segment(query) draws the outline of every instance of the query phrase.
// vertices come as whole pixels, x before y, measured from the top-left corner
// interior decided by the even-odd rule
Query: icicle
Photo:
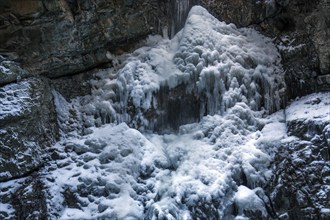
[[[174,11],[172,12],[173,16],[173,20],[171,21],[172,25],[171,30],[171,38],[183,27],[188,14],[192,6],[191,1],[192,0],[173,0],[173,3],[171,4],[175,4],[172,7]]]

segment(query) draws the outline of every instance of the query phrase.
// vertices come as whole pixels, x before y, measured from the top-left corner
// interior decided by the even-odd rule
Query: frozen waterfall
[[[172,39],[165,39],[159,36],[151,36],[146,40],[145,45],[132,53],[116,57],[116,67],[100,70],[90,82],[93,89],[92,94],[66,101],[58,92],[54,91],[55,101],[63,132],[63,139],[54,146],[59,155],[59,159],[45,168],[45,182],[48,189],[48,210],[52,218],[69,219],[204,219],[228,219],[232,218],[245,219],[245,209],[257,212],[260,218],[267,218],[267,203],[262,188],[272,176],[269,170],[272,149],[277,146],[285,135],[284,115],[280,112],[271,118],[266,115],[280,109],[285,88],[279,54],[270,40],[252,29],[238,29],[233,25],[218,21],[202,7],[194,6],[190,11],[184,26]],[[177,13],[175,24],[183,24],[186,10],[191,7],[189,1],[176,1]],[[269,127],[276,127],[276,136],[270,131]],[[267,144],[270,139],[272,144]]]
[[[182,29],[184,25],[189,12],[191,8],[194,4],[195,0],[171,0],[170,3],[170,10],[172,15],[171,24],[171,38],[173,38],[176,33]]]
[[[121,69],[114,68],[106,69],[97,73],[97,80],[92,80],[93,91],[91,96],[82,97],[75,108],[82,118],[80,127],[85,128],[110,123],[118,123],[125,122],[131,127],[141,130],[147,130],[160,132],[170,130],[177,130],[180,125],[197,122],[207,115],[223,114],[237,103],[242,102],[257,112],[261,110],[270,113],[280,109],[285,88],[282,77],[282,70],[280,64],[280,56],[269,38],[264,37],[252,29],[238,29],[233,25],[218,21],[203,8],[196,6],[190,12],[184,27],[172,40],[166,39],[151,35],[144,46],[123,59]]]

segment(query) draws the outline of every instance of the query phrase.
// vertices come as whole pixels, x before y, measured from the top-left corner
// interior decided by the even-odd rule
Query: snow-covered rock
[[[196,5],[190,12],[185,27],[171,40],[157,36],[149,37],[145,46],[132,53],[116,57],[108,53],[116,65],[112,68],[100,70],[90,82],[92,94],[67,100],[56,89],[52,92],[62,135],[61,140],[48,150],[50,161],[39,171],[36,180],[14,180],[0,184],[3,189],[0,193],[1,203],[0,215],[10,218],[19,212],[11,198],[33,198],[31,194],[39,195],[36,186],[45,187],[41,198],[46,203],[42,207],[50,219],[244,219],[265,219],[287,216],[298,217],[291,211],[292,205],[302,209],[292,209],[306,214],[311,206],[305,206],[309,193],[315,194],[311,201],[319,207],[309,213],[311,217],[326,216],[328,212],[329,172],[328,166],[329,122],[329,94],[315,94],[293,103],[286,109],[269,115],[281,108],[284,88],[280,58],[276,49],[269,39],[250,29],[240,29],[217,20],[204,9]],[[33,114],[29,111],[34,106],[17,99],[8,98],[7,89],[0,98],[4,113],[0,114],[1,120]],[[21,96],[29,96],[30,84],[24,81],[10,86],[10,91],[17,90]],[[163,123],[158,135],[151,131]],[[321,177],[315,176],[315,171],[323,173]],[[27,204],[28,210],[38,209]],[[300,183],[296,186],[291,184],[296,180]],[[34,216],[33,212],[22,217]],[[287,192],[293,194],[288,199]]]
[[[313,219],[328,219],[330,215],[326,210],[330,207],[330,159],[329,155],[330,137],[330,92],[326,93],[317,93],[306,96],[296,100],[289,105],[286,110],[286,120],[288,132],[288,137],[282,140],[282,145],[276,153],[273,164],[274,174],[272,181],[270,183],[271,198],[274,203],[274,208],[279,216],[288,216],[289,219],[300,219],[304,218]]]
[[[49,84],[46,79],[40,78],[33,78],[21,81],[17,83],[12,83],[0,88],[0,181],[16,178],[29,173],[40,166],[43,162],[43,158],[45,149],[56,141],[58,134],[58,130],[55,110],[53,104]]]

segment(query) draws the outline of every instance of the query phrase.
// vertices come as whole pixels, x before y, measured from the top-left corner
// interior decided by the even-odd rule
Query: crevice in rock
[[[25,178],[35,175],[37,172],[38,174],[40,170],[45,166],[45,162],[43,162],[43,163],[36,167],[30,170],[22,175],[18,176],[16,176],[9,178],[4,181],[1,181],[0,179],[0,183],[2,183],[10,181],[19,179],[24,178]]]

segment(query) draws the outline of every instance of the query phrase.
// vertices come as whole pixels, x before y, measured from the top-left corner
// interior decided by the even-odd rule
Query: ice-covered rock
[[[8,85],[0,89],[0,130],[0,150],[1,156],[0,175],[0,218],[9,219],[49,218],[56,219],[243,219],[295,218],[306,217],[322,219],[329,216],[329,108],[329,94],[314,94],[291,104],[288,109],[266,116],[283,106],[284,85],[279,55],[271,40],[250,29],[240,29],[231,24],[220,22],[199,6],[192,8],[184,28],[171,40],[157,36],[149,37],[145,46],[131,53],[117,56],[109,52],[102,54],[112,61],[113,66],[93,74],[87,86],[79,83],[70,89],[77,89],[74,94],[69,94],[63,79],[57,79],[51,95],[46,79],[31,79]],[[62,140],[47,150],[48,162],[42,167],[44,150],[56,136],[46,133],[57,134],[52,98],[55,104]],[[183,9],[176,14],[180,20],[189,4],[185,1],[175,1]],[[1,73],[10,73],[6,66],[0,65]],[[28,174],[35,169],[40,169],[26,178],[14,179]],[[273,8],[275,2],[266,0],[267,7]],[[75,97],[82,90],[83,97]],[[129,6],[133,1],[125,1]]]
[[[251,214],[248,212],[257,213],[254,215],[260,215],[257,217],[262,218],[266,218],[268,215],[266,208],[265,210],[264,202],[256,195],[254,191],[244,186],[239,186],[237,191],[235,195],[235,205],[237,210],[237,214],[240,216],[235,218],[239,220],[241,216],[244,218],[243,216]],[[248,216],[251,217],[253,216]]]
[[[140,133],[134,129],[130,129],[125,123],[117,125],[111,125],[94,128],[92,134],[78,138],[71,138],[62,143],[57,144],[54,149],[60,156],[58,160],[50,167],[44,170],[44,175],[46,175],[45,184],[49,190],[48,193],[48,211],[51,218],[68,219],[94,219],[99,218],[126,219],[140,219],[143,215],[145,198],[143,198],[143,194],[148,192],[148,186],[140,184],[139,179],[141,162],[145,148],[151,143]]]
[[[264,148],[265,144],[271,135],[266,131],[259,131],[263,126],[273,123],[277,119],[260,120],[261,113],[252,111],[245,103],[238,103],[223,116],[217,115],[203,117],[199,123],[189,124],[181,126],[178,134],[159,135],[155,134],[142,134],[123,123],[116,125],[112,124],[90,129],[93,133],[83,136],[75,135],[64,140],[55,145],[52,151],[57,152],[54,157],[55,161],[50,163],[43,171],[45,185],[49,189],[47,194],[48,204],[48,211],[53,218],[68,219],[95,218],[160,219],[158,218],[177,219],[202,218],[217,219],[235,215],[235,209],[241,202],[241,198],[237,200],[238,185],[251,191],[266,185],[271,176],[269,169],[271,158],[267,152],[272,152],[279,143],[273,136],[274,144]],[[255,197],[263,216],[270,216],[264,212],[265,208],[257,197],[257,190]],[[285,135],[285,126],[279,126],[278,139]],[[236,214],[243,217],[243,211]],[[284,115],[282,113],[282,124]]]

